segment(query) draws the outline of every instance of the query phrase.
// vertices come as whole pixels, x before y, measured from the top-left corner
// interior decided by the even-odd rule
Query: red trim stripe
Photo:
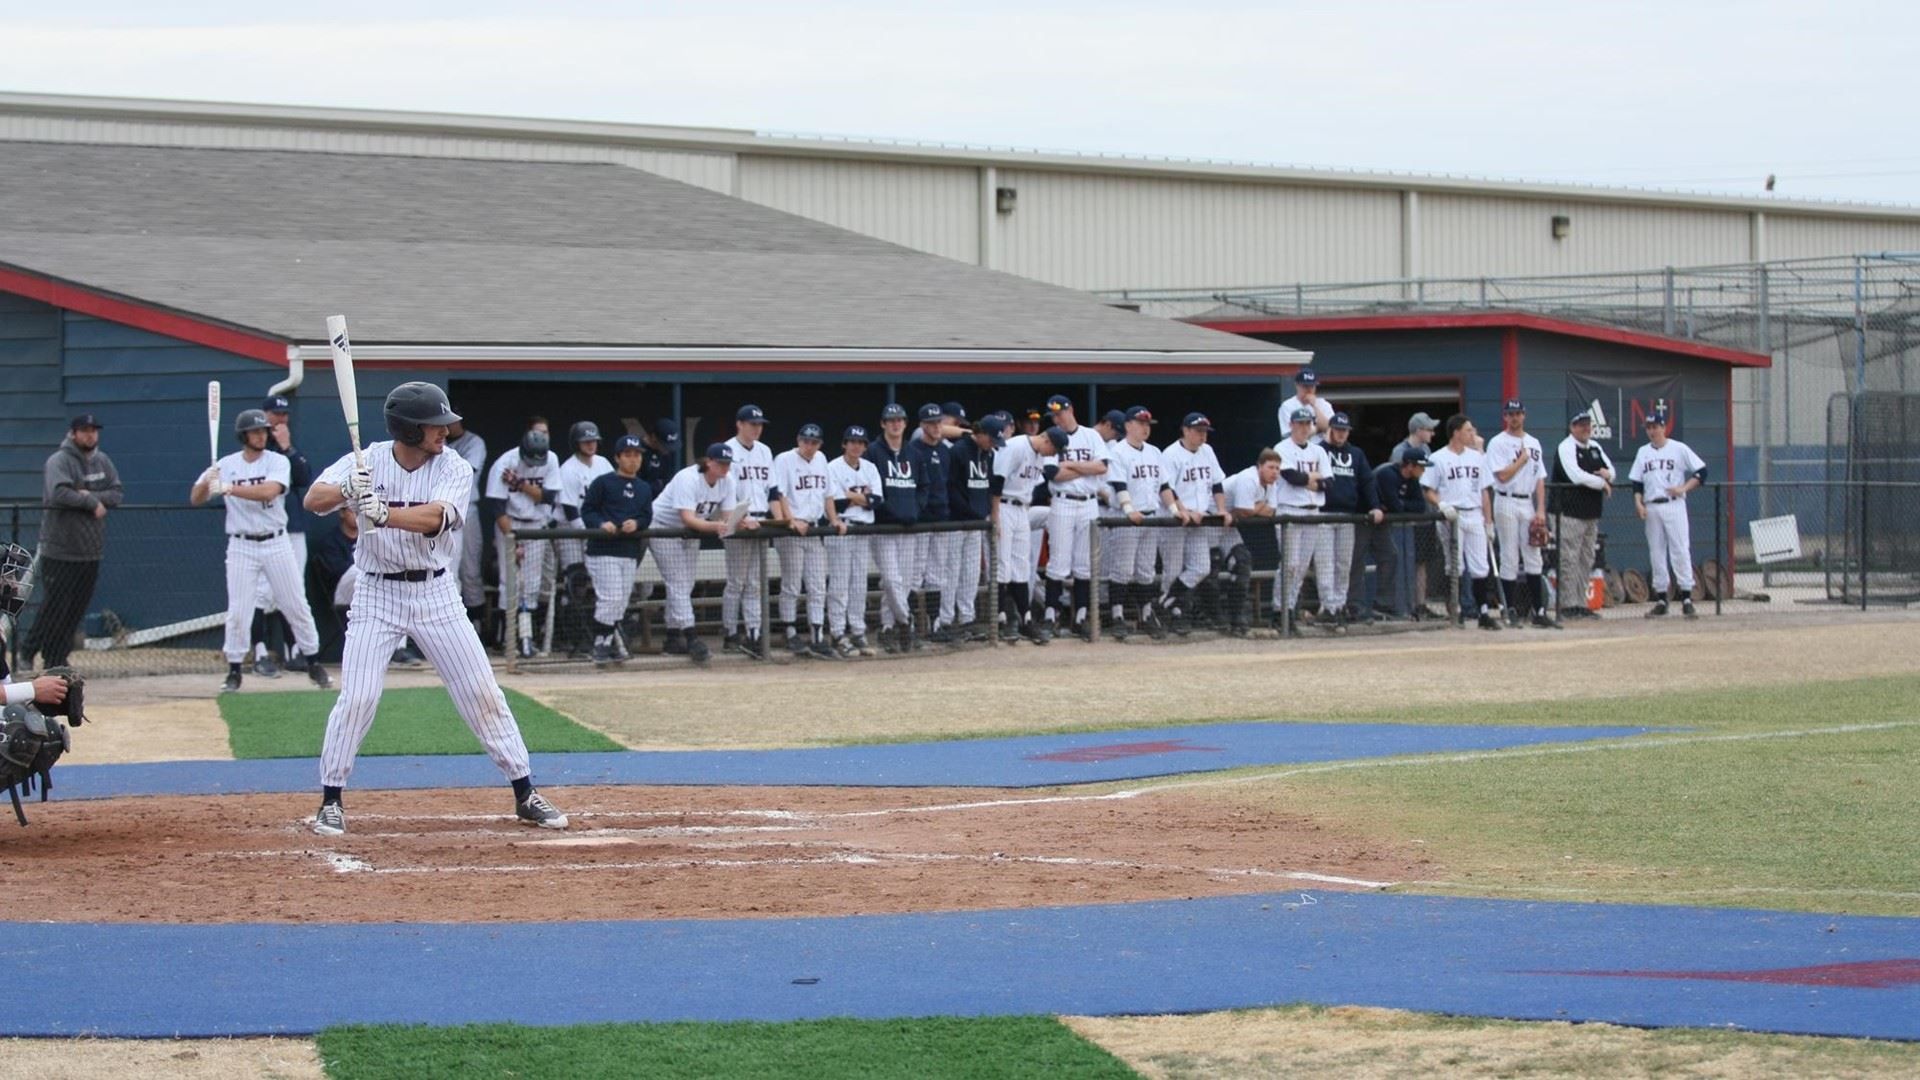
[[[570,361],[537,359],[508,361],[461,359],[422,361],[365,360],[355,357],[356,369],[382,368],[481,371],[598,372],[650,372],[668,374],[741,373],[775,375],[851,374],[868,376],[876,381],[909,379],[923,375],[1001,375],[1096,376],[1104,382],[1123,381],[1128,376],[1180,376],[1278,379],[1290,376],[1299,365],[1254,366],[1189,363],[1066,366],[1042,362],[952,363],[909,361],[895,365],[830,362],[730,362],[699,360]]]
[[[1634,346],[1690,357],[1714,360],[1738,367],[1770,368],[1771,356],[1674,338],[1520,312],[1477,312],[1240,319],[1196,319],[1186,320],[1202,327],[1247,335],[1325,332],[1390,331],[1483,328],[1531,330]]]
[[[75,312],[286,368],[288,341],[214,323],[130,299],[108,295],[20,269],[0,266],[0,290]]]
[[[1501,395],[1503,399],[1517,399],[1519,395],[1519,332],[1517,328],[1508,327],[1502,334],[1502,391]]]

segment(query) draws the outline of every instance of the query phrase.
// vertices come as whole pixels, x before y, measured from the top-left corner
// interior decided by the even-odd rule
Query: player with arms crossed
[[[874,655],[865,637],[869,554],[875,543],[883,537],[838,535],[827,538],[828,562],[827,628],[833,639],[833,647],[839,656]],[[871,441],[866,427],[855,424],[844,428],[842,438],[843,455],[829,462],[830,493],[840,519],[850,524],[873,524],[873,506],[880,497],[881,479],[873,464],[863,458]]]
[[[1457,542],[1451,565],[1458,571],[1463,560],[1479,610],[1479,625],[1483,630],[1499,631],[1502,623],[1495,617],[1487,535],[1493,524],[1492,491],[1494,476],[1484,453],[1474,447],[1475,427],[1465,414],[1455,414],[1446,422],[1447,445],[1430,456],[1429,466],[1421,480],[1428,502],[1447,518]]]
[[[304,506],[317,515],[353,508],[361,525],[353,560],[360,571],[344,645],[342,690],[328,718],[320,763],[323,802],[312,826],[318,835],[339,836],[347,830],[341,795],[379,703],[388,661],[401,642],[410,637],[441,676],[458,712],[513,787],[518,821],[539,828],[565,829],[569,820],[534,788],[527,748],[472,624],[466,619],[457,581],[461,528],[485,526],[466,520],[474,474],[458,455],[445,453],[448,426],[459,421],[441,388],[423,381],[398,385],[386,398],[384,413],[392,440],[367,447],[358,468],[351,453],[327,468],[306,494]]]
[[[1559,628],[1548,612],[1543,572],[1543,546],[1532,543],[1538,522],[1544,528],[1546,467],[1542,444],[1525,430],[1525,409],[1521,400],[1506,400],[1503,410],[1503,430],[1488,441],[1485,453],[1494,478],[1495,533],[1500,563],[1497,569],[1506,592],[1508,624],[1517,627],[1530,613],[1532,626],[1546,629]],[[1525,570],[1526,594],[1521,597],[1520,574]]]
[[[1220,539],[1222,528],[1231,528],[1234,520],[1223,488],[1226,477],[1208,440],[1212,427],[1207,415],[1193,411],[1184,417],[1180,439],[1163,449],[1163,467],[1168,485],[1160,500],[1182,524],[1165,553],[1165,592],[1160,602],[1174,632],[1184,635],[1192,629],[1188,617],[1194,590],[1212,575],[1211,552]],[[1203,519],[1210,511],[1224,516],[1225,526],[1208,526]]]
[[[1677,574],[1684,617],[1691,619],[1698,616],[1690,594],[1695,584],[1690,551],[1690,525],[1686,508],[1686,495],[1704,482],[1707,464],[1685,443],[1668,438],[1669,420],[1666,411],[1657,409],[1645,421],[1649,443],[1639,448],[1629,472],[1637,513],[1644,522],[1652,570],[1655,603],[1646,616],[1652,618],[1668,615],[1671,578]]]
[[[203,473],[190,492],[191,505],[200,506],[216,495],[225,496],[227,533],[226,576],[228,603],[225,625],[224,651],[229,668],[222,690],[229,693],[241,689],[241,666],[251,648],[250,635],[259,583],[264,577],[273,605],[289,620],[299,655],[304,659],[309,679],[323,690],[333,684],[316,658],[319,647],[317,631],[304,589],[304,567],[296,563],[293,547],[286,533],[287,518],[284,501],[291,484],[289,457],[267,451],[267,437],[272,426],[265,411],[250,408],[236,415],[234,430],[243,448],[222,458]]]

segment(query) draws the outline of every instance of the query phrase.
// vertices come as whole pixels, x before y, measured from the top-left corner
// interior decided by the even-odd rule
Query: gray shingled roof
[[[1267,343],[1115,309],[1088,295],[936,257],[619,165],[530,163],[389,156],[0,142],[0,263],[298,342],[323,341],[326,314],[348,313],[356,343],[486,344],[1272,352]]]

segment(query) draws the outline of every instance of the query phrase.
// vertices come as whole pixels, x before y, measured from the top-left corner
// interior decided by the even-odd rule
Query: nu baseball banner
[[[1658,373],[1593,375],[1568,372],[1568,417],[1583,411],[1591,412],[1594,421],[1592,437],[1611,450],[1627,450],[1643,441],[1645,418],[1659,407],[1668,412],[1672,426],[1669,433],[1676,438],[1683,438],[1680,430],[1685,418],[1681,402],[1681,380],[1678,375]]]

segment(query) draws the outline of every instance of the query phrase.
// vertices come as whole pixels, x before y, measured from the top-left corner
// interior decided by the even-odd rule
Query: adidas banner
[[[1677,375],[1660,373],[1591,375],[1569,371],[1567,413],[1569,417],[1584,411],[1593,416],[1593,438],[1612,452],[1636,447],[1645,440],[1644,428],[1646,417],[1657,409],[1664,409],[1670,416],[1672,438],[1684,439],[1685,415],[1681,400],[1681,378]]]

